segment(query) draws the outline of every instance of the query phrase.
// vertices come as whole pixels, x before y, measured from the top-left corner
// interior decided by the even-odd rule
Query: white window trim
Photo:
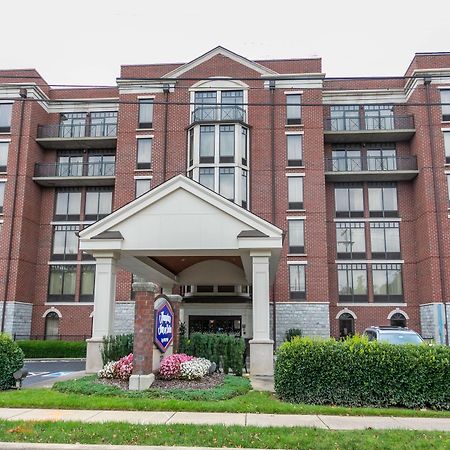
[[[153,99],[153,100],[157,97],[154,95],[138,95],[137,98],[138,100]]]
[[[379,217],[363,217],[359,218],[333,218],[333,222],[339,223],[340,222],[402,222],[402,218],[397,217],[393,218]]]
[[[336,319],[340,319],[340,317],[344,314],[350,314],[353,318],[355,320],[357,319],[357,315],[351,310],[345,307],[340,311],[337,313],[336,318]]]
[[[288,177],[305,177],[305,173],[286,173],[285,176]]]
[[[309,263],[306,261],[287,261],[287,265],[306,265]]]
[[[154,135],[153,134],[145,135],[147,134],[138,135],[137,133],[136,138],[137,139],[153,139],[154,137]]]
[[[304,131],[302,130],[298,131],[284,131],[285,135],[304,135]]]
[[[407,307],[407,303],[393,303],[373,302],[369,302],[361,303],[363,302],[359,303],[351,303],[352,308],[353,307],[403,307]],[[351,304],[349,303],[337,303],[336,306],[341,307],[349,306]]]
[[[304,91],[284,91],[284,94],[287,95],[303,95]]]
[[[406,312],[399,308],[396,308],[396,309],[392,311],[388,314],[387,319],[390,320],[394,314],[400,313],[401,314],[405,317],[406,320],[408,320],[410,319],[408,314]]]
[[[300,216],[286,216],[287,220],[306,220],[306,216],[304,215]]]
[[[94,260],[84,261],[72,260],[74,261],[51,261],[53,260],[48,261],[47,265],[50,266],[70,265],[96,265],[96,263],[95,258]]]
[[[337,264],[372,264],[370,265],[379,264],[404,264],[404,260],[383,259],[379,260],[370,260],[366,259],[362,260],[352,259],[353,260],[345,259],[336,259],[335,262]]]
[[[42,318],[46,318],[47,315],[52,312],[56,313],[61,320],[62,316],[61,312],[57,309],[53,307],[52,307],[48,309],[43,313]]]
[[[1,138],[0,141],[0,143],[11,143],[11,139],[7,139]],[[450,129],[449,130],[450,132]]]
[[[136,180],[145,180],[150,179],[150,181],[153,177],[153,175],[135,175],[134,178]]]

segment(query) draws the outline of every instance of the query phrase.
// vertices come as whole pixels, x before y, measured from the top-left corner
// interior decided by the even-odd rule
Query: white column
[[[115,309],[115,292],[117,261],[116,256],[113,252],[93,254],[96,260],[95,288],[94,295],[94,311],[92,336],[87,342],[86,373],[94,373],[102,368],[101,348],[103,337],[113,334],[114,317]]]
[[[269,265],[270,251],[252,251],[250,255],[252,259],[252,281],[253,291],[252,295],[253,329],[253,338],[250,342],[250,372],[252,376],[273,376],[273,342],[270,338],[269,319],[270,321],[269,302]]]

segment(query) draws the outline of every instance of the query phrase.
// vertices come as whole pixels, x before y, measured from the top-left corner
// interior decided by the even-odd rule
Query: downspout
[[[445,297],[445,284],[443,276],[445,272],[442,249],[442,230],[439,211],[438,194],[438,187],[435,173],[436,169],[436,158],[434,134],[432,131],[432,118],[430,92],[431,77],[426,77],[424,80],[426,99],[429,140],[431,153],[431,163],[434,194],[434,203],[436,214],[436,226],[439,261],[439,274],[441,289],[442,301],[444,305],[444,318],[445,338],[445,342],[448,347],[449,344],[448,327],[446,305],[444,297]]]
[[[269,83],[270,94],[271,114],[271,126],[270,124],[271,132],[271,221],[275,226],[276,214],[276,208],[275,204],[276,198],[276,194],[275,185],[276,181],[275,166],[275,80],[270,80]],[[272,301],[273,323],[273,332],[274,350],[276,350],[276,332],[277,328],[276,319],[277,319],[276,312],[275,290],[276,278],[276,274],[275,272],[274,280],[271,291],[272,291]]]
[[[18,178],[19,168],[19,157],[22,141],[22,134],[24,115],[25,100],[27,97],[27,90],[22,88],[21,88],[19,92],[21,105],[21,109],[18,136],[18,142],[15,163],[15,171],[13,180],[13,198],[11,208],[11,221],[8,248],[8,256],[5,277],[5,284],[2,313],[1,330],[3,333],[5,328],[6,306],[7,298],[8,298],[10,270],[12,253],[12,247],[14,231],[14,215],[16,204],[16,195]]]
[[[164,85],[163,89],[164,95],[164,104],[165,102],[164,111],[164,128],[163,151],[163,182],[165,182],[167,177],[167,157],[168,135],[168,100],[170,90],[169,85]]]

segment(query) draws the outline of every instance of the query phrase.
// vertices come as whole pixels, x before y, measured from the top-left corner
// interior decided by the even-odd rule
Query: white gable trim
[[[228,50],[223,47],[219,46],[215,48],[197,58],[162,76],[161,78],[177,78],[199,65],[220,54],[261,74],[262,75],[270,75],[276,74],[276,72],[260,64],[254,62],[229,50]]]
[[[182,175],[178,175],[169,180],[132,201],[121,208],[102,219],[79,232],[79,236],[81,240],[85,241],[90,239],[105,231],[112,229],[128,218],[138,213],[145,208],[155,203],[169,194],[179,189],[183,189],[198,198],[199,198],[244,223],[250,228],[260,231],[270,238],[280,238],[282,235],[282,230],[272,224],[239,206],[198,183]]]

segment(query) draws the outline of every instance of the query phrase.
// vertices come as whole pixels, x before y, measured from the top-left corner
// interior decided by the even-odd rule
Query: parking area
[[[85,360],[57,359],[53,360],[40,360],[26,361],[24,367],[30,372],[23,382],[23,387],[42,387],[51,386],[54,382],[69,378],[79,373],[80,373],[80,376],[85,369]]]

